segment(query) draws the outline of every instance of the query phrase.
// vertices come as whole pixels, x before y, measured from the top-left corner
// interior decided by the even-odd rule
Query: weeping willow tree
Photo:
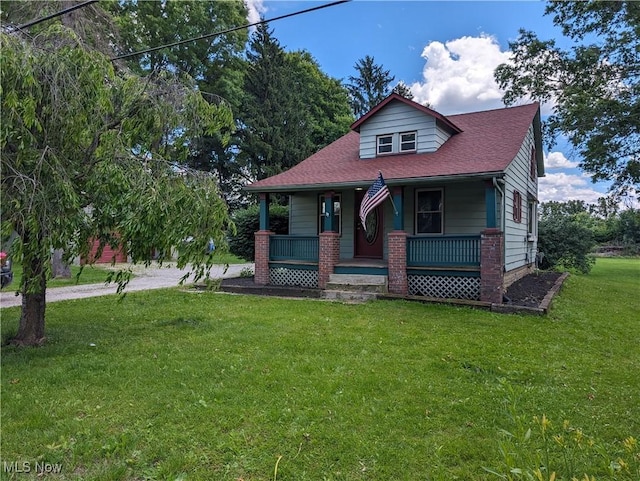
[[[45,341],[46,282],[50,272],[50,257],[53,249],[63,249],[67,258],[88,257],[91,240],[122,246],[135,263],[149,263],[155,254],[161,263],[168,259],[172,248],[179,245],[178,267],[189,265],[197,278],[206,275],[215,260],[205,249],[210,237],[219,246],[223,246],[227,230],[232,228],[215,180],[209,174],[196,172],[178,165],[185,158],[193,141],[201,135],[213,135],[232,125],[232,116],[228,107],[207,103],[188,80],[166,72],[154,72],[143,78],[124,70],[116,71],[108,57],[89,47],[70,29],[58,23],[29,37],[16,31],[0,33],[1,103],[3,121],[0,130],[0,146],[2,150],[1,207],[3,233],[14,231],[19,235],[12,248],[13,258],[22,264],[22,308],[18,332],[12,342],[22,345],[39,345]],[[122,272],[115,276],[122,289],[128,278]],[[185,245],[184,238],[193,238]]]

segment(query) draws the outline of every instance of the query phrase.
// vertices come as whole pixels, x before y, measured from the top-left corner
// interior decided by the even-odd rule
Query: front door
[[[366,221],[366,231],[363,227],[359,215],[359,210],[362,199],[367,192],[364,190],[357,190],[355,198],[355,257],[361,257],[383,259],[383,211],[382,204],[378,206],[368,214]]]

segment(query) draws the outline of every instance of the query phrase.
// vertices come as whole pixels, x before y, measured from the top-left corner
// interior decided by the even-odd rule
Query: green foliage
[[[352,119],[349,113],[346,93],[339,83],[322,73],[316,61],[306,52],[286,53],[266,25],[260,25],[252,37],[248,51],[244,87],[244,97],[240,106],[236,162],[246,166],[252,179],[260,179],[277,174],[292,167],[313,153],[347,132]]]
[[[229,238],[229,250],[233,254],[248,261],[253,261],[255,256],[255,232],[260,230],[259,214],[260,216],[259,206],[255,205],[243,210],[238,211],[233,214],[233,221],[236,228],[236,234]],[[269,207],[269,230],[275,233],[284,235],[288,234],[289,218],[289,207],[274,204]]]
[[[161,252],[160,261],[167,258],[171,249],[190,236],[197,239],[189,249],[179,251],[178,265],[192,264],[196,276],[203,276],[213,263],[203,247],[211,237],[221,249],[230,226],[225,204],[218,193],[216,180],[211,176],[176,167],[176,163],[187,154],[191,139],[205,133],[212,135],[232,122],[231,112],[225,107],[207,103],[188,79],[165,72],[151,75],[144,79],[125,73],[117,73],[108,58],[85,45],[74,32],[56,23],[33,38],[22,37],[20,33],[1,33],[2,108],[3,118],[0,140],[2,151],[2,232],[16,231],[20,239],[11,257],[23,260],[23,294],[42,294],[50,269],[49,257],[52,249],[64,249],[67,259],[87,255],[91,239],[98,239],[102,244],[123,245],[135,262],[149,262],[155,248]],[[34,319],[25,312],[24,327],[44,324],[44,311],[43,307]],[[42,295],[36,302],[45,303]]]
[[[500,467],[493,469],[485,468],[486,471],[508,481],[530,480],[535,481],[591,481],[597,478],[591,474],[605,475],[607,479],[637,479],[640,475],[640,446],[637,439],[630,435],[626,437],[612,449],[608,448],[605,441],[591,436],[579,427],[571,425],[570,421],[565,419],[560,423],[550,420],[545,414],[535,415],[530,418],[520,411],[519,397],[523,395],[520,389],[501,380],[505,393],[505,413],[510,425],[505,429],[500,429],[498,446],[502,459]]]
[[[377,301],[357,305],[317,301],[232,295],[179,289],[131,293],[119,302],[116,296],[52,303],[47,307],[50,342],[37,350],[1,345],[2,459],[63,463],[58,480],[136,479],[205,481],[272,480],[278,457],[278,480],[462,480],[493,481],[517,475],[507,472],[501,445],[520,460],[539,459],[542,416],[553,423],[546,430],[552,470],[560,474],[566,452],[580,481],[587,472],[599,481],[636,481],[633,440],[640,433],[638,324],[637,320],[638,260],[600,258],[590,275],[570,275],[547,317],[496,314],[485,310],[398,301]],[[8,339],[17,329],[19,308],[2,308],[1,338]],[[552,435],[574,436],[583,431],[582,452],[561,449]],[[530,427],[529,443],[516,445],[503,431],[522,438]],[[542,464],[518,462],[512,466],[532,472]],[[610,461],[627,461],[630,471],[622,467],[612,475]],[[14,476],[19,479],[41,479],[33,473]],[[503,475],[498,477],[483,470],[483,466]]]
[[[521,30],[519,38],[510,44],[512,63],[500,65],[495,73],[496,80],[505,92],[504,101],[511,105],[523,96],[553,103],[554,113],[547,122],[552,146],[556,136],[566,136],[582,157],[580,166],[596,180],[614,180],[612,188],[622,192],[640,184],[640,118],[637,114],[637,107],[640,100],[640,71],[637,67],[640,48],[640,3],[633,1],[606,2],[602,1],[584,1],[578,2],[550,1],[545,13],[552,15],[554,24],[562,28],[564,34],[574,41],[575,45],[567,51],[557,47],[554,40],[541,41],[535,33]]]
[[[378,104],[391,93],[390,83],[396,78],[391,75],[389,70],[384,70],[383,65],[377,65],[373,57],[367,55],[363,59],[359,59],[354,66],[359,76],[349,76],[349,82],[346,86],[349,92],[350,102],[352,111],[356,117],[360,117],[365,114]],[[396,86],[402,96],[403,92],[400,87]]]
[[[594,234],[585,224],[589,217],[586,211],[576,212],[568,214],[564,209],[564,204],[556,202],[542,203],[542,210],[538,228],[538,249],[543,255],[541,267],[546,268],[561,268],[576,269],[583,273],[588,273],[593,265],[594,260],[590,253],[595,244]],[[570,205],[569,211],[573,210]]]

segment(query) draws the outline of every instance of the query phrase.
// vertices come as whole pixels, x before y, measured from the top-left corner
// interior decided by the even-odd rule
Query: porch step
[[[324,299],[331,300],[351,302],[367,302],[365,301],[373,300],[377,298],[377,294],[373,292],[361,291],[354,291],[336,290],[328,289],[321,292]]]
[[[334,274],[330,275],[326,290],[359,292],[378,293],[384,293],[388,292],[388,277],[380,275],[352,274]]]

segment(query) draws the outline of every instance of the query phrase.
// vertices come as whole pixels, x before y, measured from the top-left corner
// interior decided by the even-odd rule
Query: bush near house
[[[254,261],[254,254],[255,240],[254,235],[259,229],[259,206],[255,205],[244,210],[238,211],[233,214],[233,221],[236,225],[237,233],[229,239],[229,248],[231,253],[248,261]],[[269,209],[269,229],[276,234],[284,235],[288,234],[289,222],[289,209],[287,206],[271,205]]]

